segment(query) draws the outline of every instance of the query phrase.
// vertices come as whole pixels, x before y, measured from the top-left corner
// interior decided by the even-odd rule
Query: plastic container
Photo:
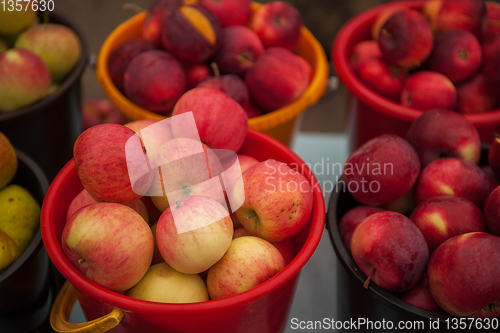
[[[108,290],[84,277],[66,258],[61,248],[60,240],[65,221],[66,211],[71,201],[82,188],[72,160],[61,171],[53,182],[46,197],[42,211],[42,236],[49,255],[56,267],[71,283],[64,286],[54,305],[51,316],[51,322],[54,328],[75,332],[77,327],[86,326],[83,332],[103,332],[112,327],[118,325],[113,332],[202,332],[209,333],[240,332],[280,333],[284,331],[301,269],[314,252],[319,242],[324,228],[325,214],[323,196],[318,187],[314,188],[314,206],[312,214],[308,222],[292,240],[298,253],[292,262],[273,278],[246,292],[228,298],[193,304],[165,304],[136,300]],[[302,160],[287,147],[270,137],[251,129],[240,152],[252,156],[259,160],[274,159],[290,164],[303,165]],[[68,325],[67,320],[76,296],[88,321],[98,319],[99,324]],[[303,170],[299,170],[312,184],[316,183],[315,177],[305,164]]]
[[[74,142],[82,130],[81,119],[81,78],[87,63],[87,46],[83,35],[80,30],[64,18],[50,12],[50,22],[62,24],[72,29],[79,36],[82,47],[82,55],[72,71],[55,92],[47,97],[29,106],[10,113],[0,114],[0,131],[6,135],[15,147],[23,151],[35,160],[44,171],[49,180],[53,179],[57,173],[72,157],[72,150]]]
[[[344,246],[339,232],[338,225],[342,217],[351,209],[360,205],[348,192],[342,177],[337,184],[330,199],[326,221],[326,225],[337,259],[337,301],[338,316],[336,319],[340,321],[362,318],[373,322],[392,321],[396,329],[399,323],[411,321],[415,332],[434,330],[455,332],[459,328],[451,329],[451,321],[447,322],[452,316],[433,313],[414,306],[403,301],[374,283],[370,283],[367,289],[362,287],[368,276],[360,270],[349,252]],[[489,146],[483,145],[481,165],[486,165]],[[416,322],[421,322],[426,326],[416,330]],[[372,332],[376,329],[366,330],[358,327],[360,332]],[[482,331],[468,329],[467,332]],[[412,330],[405,329],[399,331],[404,332]],[[395,331],[390,328],[386,331]],[[434,326],[430,327],[432,321]]]
[[[32,332],[36,329],[40,332],[49,332],[50,327],[48,319],[52,303],[55,297],[52,280],[52,267],[42,242],[40,228],[28,247],[15,262],[0,274],[0,332],[5,333],[21,333]],[[37,164],[29,157],[17,148],[16,153],[18,157],[18,168],[15,176],[10,184],[17,184],[28,190],[41,206],[49,185],[46,176]]]
[[[326,92],[329,71],[327,58],[323,48],[307,28],[303,27],[297,48],[297,53],[310,63],[313,70],[313,76],[309,86],[302,96],[292,103],[284,107],[264,115],[249,119],[249,127],[265,133],[275,138],[286,145],[290,145],[294,135],[300,125],[301,115],[309,106],[315,104]],[[160,120],[166,117],[146,110],[134,104],[123,95],[113,84],[107,70],[107,60],[112,50],[117,46],[127,40],[140,37],[141,28],[147,14],[143,12],[134,16],[117,27],[107,38],[100,51],[97,62],[97,80],[103,87],[106,94],[111,101],[125,116],[129,121],[143,119],[153,119]],[[252,7],[252,12],[256,11],[262,4],[253,2]]]
[[[385,98],[372,91],[358,78],[349,65],[349,57],[353,48],[358,42],[371,39],[370,31],[372,23],[378,14],[386,8],[393,6],[407,6],[417,10],[421,10],[425,1],[396,1],[377,6],[354,17],[343,26],[337,35],[332,47],[331,54],[336,71],[341,81],[347,87],[349,151],[353,151],[372,138],[385,133],[389,133],[404,136],[411,123],[422,114],[422,111],[406,107]],[[500,131],[500,109],[480,114],[465,115],[478,129],[482,142],[490,144],[494,141],[494,133]]]

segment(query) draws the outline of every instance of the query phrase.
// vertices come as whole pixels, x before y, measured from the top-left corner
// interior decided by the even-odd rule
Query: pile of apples
[[[368,87],[382,96],[408,107],[425,111],[436,108],[444,108],[465,114],[484,113],[500,107],[500,4],[492,1],[476,0],[427,0],[424,4],[421,12],[396,3],[380,12],[373,23],[371,29],[372,40],[362,41],[355,45],[350,56],[350,63],[353,70]]]
[[[168,303],[192,303],[224,298],[244,292],[270,279],[292,261],[298,251],[290,238],[300,231],[310,217],[313,206],[312,187],[305,177],[285,164],[274,160],[259,161],[248,155],[236,154],[242,146],[248,131],[246,117],[233,124],[236,101],[220,91],[206,89],[202,95],[180,101],[173,117],[162,120],[140,120],[124,124],[101,124],[93,126],[81,133],[74,145],[74,160],[78,175],[84,188],[71,202],[61,240],[62,248],[66,256],[85,276],[108,289],[137,299]],[[183,117],[194,118],[199,138],[192,137]]]
[[[54,92],[64,80],[77,63],[81,55],[81,45],[80,40],[74,31],[63,25],[52,23],[40,23],[36,12],[25,1],[22,5],[28,9],[20,11],[15,10],[11,11],[0,9],[0,113],[12,112],[32,104]]]
[[[465,116],[453,111],[442,109],[436,109],[423,113],[410,127],[405,138],[387,134],[372,139],[350,155],[344,169],[345,186],[350,193],[361,205],[350,210],[342,217],[338,227],[344,245],[362,271],[368,276],[365,286],[372,282],[411,304],[429,311],[461,317],[500,317],[500,266],[498,261],[500,250],[500,138],[494,141],[488,155],[489,165],[478,166],[481,156],[481,144],[477,130]]]
[[[312,75],[310,64],[295,53],[302,26],[302,18],[296,8],[286,2],[274,1],[261,6],[251,18],[250,0],[201,0],[187,3],[180,0],[156,0],[147,11],[147,17],[142,27],[141,37],[123,42],[114,49],[109,56],[107,64],[110,77],[117,89],[135,104],[149,111],[169,116],[180,98],[194,88],[215,89],[221,91],[237,101],[250,118],[278,109],[292,102],[302,95],[309,85]]]

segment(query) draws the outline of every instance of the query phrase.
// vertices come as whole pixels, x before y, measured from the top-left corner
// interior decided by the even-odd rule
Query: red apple
[[[221,27],[234,26],[246,26],[250,18],[251,11],[250,8],[250,0],[199,0],[199,3],[203,6],[209,9],[217,18],[221,26]]]
[[[163,28],[161,34],[162,42],[164,49],[172,54],[181,61],[188,63],[196,63],[201,62],[211,57],[216,51],[219,46],[220,40],[220,25],[215,15],[203,6],[184,4],[164,18]]]
[[[422,13],[426,16],[430,23],[433,32],[434,34],[437,30],[437,17],[440,10],[445,0],[429,0],[425,1],[424,6],[422,10]]]
[[[413,147],[406,141],[398,136],[390,134],[385,134],[368,141],[361,147],[351,154],[347,160],[344,167],[344,176],[346,187],[354,198],[365,205],[383,205],[391,202],[402,196],[410,190],[415,183],[420,172],[420,161],[417,153]]]
[[[234,213],[236,217],[249,233],[272,242],[279,242],[291,237],[301,230],[309,218],[313,207],[313,197],[310,184],[304,176],[284,163],[273,160],[267,160],[254,165],[245,171],[233,188],[232,195],[234,202],[242,203],[241,207]],[[242,181],[244,186],[237,186]]]
[[[425,272],[423,277],[418,284],[406,291],[399,296],[400,299],[408,303],[425,310],[439,314],[445,314],[444,310],[440,308],[440,307],[433,298],[429,288],[429,283],[428,279],[427,272]]]
[[[175,105],[186,89],[186,77],[181,65],[173,56],[166,52],[157,50],[143,52],[131,60],[124,75],[124,86],[127,97],[133,102],[139,106],[156,113],[164,113],[173,109]]]
[[[412,213],[410,218],[420,230],[427,242],[431,253],[442,243],[448,239],[460,234],[471,232],[486,232],[486,229],[482,212],[475,204],[468,200],[460,197],[442,196],[444,197],[434,197],[419,204]]]
[[[363,220],[369,216],[379,212],[385,211],[382,208],[369,206],[358,206],[348,211],[341,219],[338,226],[340,235],[343,243],[348,252],[351,253],[351,243],[352,235],[354,231]]]
[[[2,161],[0,164],[0,189],[4,188],[8,184],[9,184],[16,174],[18,166],[18,160],[16,152],[12,144],[6,136],[0,131],[0,156],[2,156]]]
[[[500,187],[497,187],[489,196],[486,202],[485,209],[485,216],[486,224],[488,231],[492,234],[500,237]]]
[[[464,116],[455,112],[444,109],[434,109],[424,113],[413,122],[407,132],[405,138],[415,149],[419,155],[423,167],[436,160],[443,157],[457,157],[477,164],[481,156],[481,143],[478,131],[472,123]]]
[[[267,111],[272,111],[280,108],[294,101],[304,93],[308,87],[312,76],[312,70],[310,65],[302,58],[283,48],[274,47],[266,50],[257,60],[252,68],[246,73],[245,80],[248,86],[251,97],[256,104]]]
[[[381,95],[391,100],[398,101],[400,97],[404,84],[405,80],[408,76],[407,71],[391,64],[382,57],[378,57],[367,60],[359,66],[358,73],[359,78],[371,89]]]
[[[249,119],[261,116],[262,115],[266,112],[261,109],[252,102],[250,102],[248,106],[245,110],[247,114],[248,119]]]
[[[199,139],[213,149],[225,149],[237,152],[240,148],[245,140],[248,129],[248,119],[244,110],[236,101],[220,91],[214,89],[200,88],[195,88],[185,93],[179,100],[173,111],[172,130],[174,137],[199,137]],[[175,116],[183,114],[188,112],[192,112],[196,123],[197,133],[192,133],[186,126],[191,126]]]
[[[490,186],[492,190],[496,189],[499,185],[500,187],[500,182],[495,175],[492,169],[489,165],[484,165],[486,166],[481,166],[481,168],[486,175],[490,183]]]
[[[486,29],[483,35],[484,40],[500,32],[500,4],[496,2],[492,1],[484,1],[487,9],[487,20]]]
[[[51,84],[51,79],[49,70],[46,64],[36,55],[29,50],[14,48],[0,54],[0,113],[11,112],[32,104],[38,100],[46,96],[49,92]]]
[[[482,61],[482,55],[481,46],[477,38],[470,32],[463,30],[447,30],[436,35],[434,41],[434,47],[427,63],[428,68],[433,71],[438,72],[448,77],[454,84],[465,80],[471,77],[477,72],[481,65]]]
[[[452,110],[455,110],[457,103],[457,94],[456,89],[452,82],[445,76],[436,72],[423,70],[414,73],[406,80],[400,99],[402,105],[425,111],[432,109],[440,108]]]
[[[373,214],[361,222],[352,235],[351,248],[353,257],[358,266],[368,277],[365,283],[366,288],[371,280],[382,288],[392,292],[399,292],[407,290],[415,286],[423,276],[429,257],[428,247],[420,230],[407,218],[399,213],[387,211]]]
[[[246,84],[239,76],[232,74],[225,75],[206,78],[199,82],[196,87],[200,88],[204,88],[215,89],[223,92],[240,104],[243,109],[248,108],[249,102],[249,94],[248,89]]]
[[[113,106],[109,100],[105,99],[88,99],[83,102],[82,109],[82,125],[84,130],[96,125],[101,124],[108,123],[125,124],[125,119],[121,112]]]
[[[102,124],[91,127],[80,134],[75,143],[73,149],[75,166],[82,184],[94,200],[122,203],[127,203],[139,199],[148,189],[151,183],[153,174],[151,173],[148,165],[144,163],[145,158],[141,141],[134,131],[122,125],[116,124]]]
[[[379,48],[377,41],[369,40],[371,41],[362,41],[356,44],[353,48],[352,53],[349,59],[350,64],[354,72],[358,74],[359,67],[367,61],[372,59],[381,57],[382,55]]]
[[[233,240],[229,248],[220,261],[209,269],[207,279],[207,284],[209,295],[212,300],[228,297],[244,292],[253,288],[273,277],[285,267],[284,259],[278,250],[272,244],[261,238],[249,236],[245,236]]]
[[[69,220],[64,227],[61,240],[63,252],[71,263],[87,277],[99,284],[113,291],[124,291],[135,285],[146,273],[150,265],[153,254],[153,237],[148,225],[140,215],[128,206],[112,203],[95,203],[78,210]]]
[[[371,36],[373,40],[373,41],[377,42],[379,37],[380,31],[385,22],[396,13],[409,9],[407,6],[405,6],[395,5],[397,4],[390,6],[379,12],[379,13],[375,19],[371,27]]]
[[[483,113],[494,109],[496,102],[495,97],[490,93],[483,73],[479,73],[471,79],[456,86],[457,92],[457,111],[464,114]]]
[[[452,196],[461,197],[470,200],[482,210],[489,194],[491,190],[489,182],[486,176],[479,166],[473,163],[457,158],[442,158],[431,163],[424,168],[421,173],[415,189],[416,201],[419,203],[432,198],[442,196]]]
[[[228,212],[220,203],[212,199],[201,196],[193,195],[178,201],[163,212],[158,221],[156,232],[156,239],[158,248],[163,258],[171,267],[180,272],[188,274],[194,274],[202,272],[210,268],[220,260],[229,248],[233,234],[233,225]]]
[[[155,45],[158,48],[162,48],[161,31],[164,23],[165,17],[169,15],[180,7],[182,3],[180,0],[156,0],[148,9],[147,16],[143,24],[141,32],[141,37]]]
[[[462,317],[498,317],[500,313],[500,287],[497,279],[500,274],[500,266],[497,259],[500,255],[500,238],[490,234],[478,232],[456,236],[443,243],[431,256],[428,267],[429,287],[433,297],[440,307],[453,316]]]
[[[110,78],[117,89],[123,93],[125,92],[124,85],[124,76],[128,65],[134,57],[141,53],[155,49],[155,46],[150,42],[144,39],[131,39],[120,44],[110,53],[107,64],[107,67]]]
[[[277,47],[281,47],[291,51],[295,49],[300,36],[300,32],[302,27],[302,18],[300,12],[292,5],[283,1],[275,1],[262,5],[253,15],[248,26],[260,37],[265,48]]]
[[[490,149],[488,156],[489,165],[492,169],[497,179],[500,179],[500,137],[497,133],[493,142]]]
[[[379,35],[378,42],[382,55],[389,61],[394,64],[404,68],[414,68],[420,66],[429,56],[433,47],[433,37],[430,25],[426,18],[419,11],[408,9],[399,12],[390,17],[381,28]]]
[[[483,64],[482,69],[487,86],[491,94],[500,99],[500,33],[494,35],[487,40],[482,43]]]
[[[480,40],[485,30],[487,14],[484,0],[445,0],[438,14],[436,21],[437,31],[440,32],[451,30],[460,29],[468,31],[475,35]]]
[[[236,154],[226,159],[222,163],[222,168],[224,172],[223,179],[226,192],[227,191],[231,191],[239,177],[248,169],[252,166],[259,163],[258,160],[250,156],[242,154]]]
[[[184,70],[186,75],[187,83],[187,89],[195,88],[198,83],[204,79],[213,76],[212,70],[204,63],[198,63],[194,64],[184,64]]]
[[[224,74],[230,74],[243,75],[253,66],[255,62],[264,51],[264,47],[259,37],[255,32],[244,26],[232,26],[222,30],[221,39],[221,45],[214,58],[214,60],[217,64],[220,71]]]

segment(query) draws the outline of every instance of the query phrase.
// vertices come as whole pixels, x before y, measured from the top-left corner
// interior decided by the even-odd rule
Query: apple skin
[[[249,26],[260,38],[265,48],[277,47],[281,47],[291,51],[295,50],[300,36],[300,32],[303,24],[302,18],[300,12],[292,5],[283,1],[274,1],[263,5],[255,12],[250,21]]]
[[[406,79],[408,75],[406,71],[391,64],[382,57],[368,59],[362,64],[359,67],[357,72],[360,79],[371,89],[377,93],[393,101],[398,101],[400,97]]]
[[[455,84],[463,81],[471,77],[477,72],[481,65],[482,61],[482,55],[481,46],[477,38],[471,32],[463,30],[449,30],[437,34],[434,39],[434,46],[431,54],[426,64],[427,68],[433,71],[438,72],[446,76]]]
[[[451,315],[459,317],[498,317],[500,313],[500,286],[497,281],[500,274],[500,266],[497,259],[500,255],[500,238],[490,234],[479,232],[457,235],[442,244],[434,251],[429,261],[428,270],[429,285],[432,296],[441,308]]]
[[[481,211],[475,204],[468,200],[460,197],[443,196],[429,199],[419,204],[414,210],[410,216],[410,218],[421,231],[428,244],[431,253],[443,242],[457,235],[472,232],[486,232],[486,228],[483,215]]]
[[[436,72],[424,70],[413,73],[406,81],[400,98],[400,103],[405,106],[425,111],[433,109],[440,108],[452,110],[456,110],[457,100],[457,92],[455,87],[451,81],[445,76]]]
[[[500,182],[495,175],[492,169],[489,165],[483,165],[485,166],[481,166],[481,168],[486,175],[490,183],[490,188],[491,186],[492,191],[498,187],[499,185],[500,187]]]
[[[213,300],[232,296],[251,289],[270,279],[278,273],[285,267],[285,262],[281,254],[272,244],[265,240],[257,237],[249,236],[244,236],[233,240],[229,248],[220,261],[209,269],[207,279],[207,286],[210,297]]]
[[[182,4],[180,0],[157,0],[149,7],[147,12],[147,16],[142,26],[141,33],[141,38],[146,40],[152,43],[157,48],[161,49],[163,46],[161,36],[161,31],[163,27],[164,23],[165,16],[167,16],[172,12],[178,9]]]
[[[261,109],[261,108],[257,106],[251,101],[250,102],[248,106],[245,110],[247,114],[248,119],[258,117],[266,113],[266,112]]]
[[[312,211],[313,205],[312,187],[304,176],[284,163],[273,160],[267,160],[254,165],[245,171],[232,190],[231,194],[235,202],[243,203],[241,207],[236,210],[235,215],[237,219],[249,233],[271,242],[279,242],[287,239],[299,232],[308,220]],[[239,186],[242,180],[243,186]]]
[[[258,106],[267,111],[272,111],[280,108],[294,101],[304,93],[308,87],[312,76],[312,70],[310,65],[302,58],[283,48],[273,47],[265,50],[257,60],[252,68],[248,70],[245,76],[245,80],[248,86],[251,98]]]
[[[473,78],[468,81],[460,83],[456,86],[457,92],[457,111],[463,114],[483,113],[494,109],[496,104],[496,99],[489,91],[484,75],[481,73],[477,73]]]
[[[379,37],[380,31],[385,22],[396,13],[409,9],[409,8],[405,6],[395,5],[393,6],[387,7],[387,8],[381,11],[380,12],[375,19],[372,25],[371,30],[371,36],[373,41],[377,42]]]
[[[98,202],[92,198],[86,189],[83,189],[71,202],[68,208],[66,216],[66,221],[68,221],[75,212],[84,207]],[[149,220],[148,213],[147,209],[144,203],[140,199],[133,201],[126,204],[125,205],[133,209],[149,224]]]
[[[9,44],[8,46],[7,42],[0,38],[0,53],[2,53],[9,49]]]
[[[359,202],[365,205],[383,205],[392,202],[405,194],[413,187],[420,173],[420,160],[416,151],[409,143],[402,138],[398,136],[390,134],[385,134],[370,140],[350,155],[345,164],[344,169],[344,175],[345,183],[352,196]]]
[[[352,236],[351,245],[352,256],[359,267],[369,278],[365,284],[372,281],[382,288],[391,292],[402,292],[415,286],[424,275],[429,256],[429,251],[425,239],[419,229],[406,217],[399,213],[386,211],[373,214],[362,221],[355,230]]]
[[[429,284],[427,270],[422,279],[415,286],[398,296],[402,300],[408,303],[428,311],[433,312],[439,314],[446,314],[444,310],[439,306],[433,298],[429,288]]]
[[[483,61],[482,72],[485,78],[486,84],[490,91],[496,98],[500,98],[500,89],[497,87],[500,87],[500,32],[483,41],[482,46]]]
[[[133,58],[139,54],[147,51],[156,50],[156,46],[149,41],[144,39],[131,39],[120,44],[112,50],[108,58],[107,67],[109,75],[113,83],[118,90],[123,93],[125,92],[124,85],[124,75],[128,65]]]
[[[232,26],[222,30],[221,37],[221,44],[217,52],[214,57],[214,61],[216,62],[221,73],[226,74],[234,74],[242,76],[252,67],[255,62],[264,51],[264,47],[258,35],[252,30],[243,26]]]
[[[445,0],[429,0],[425,1],[424,6],[422,10],[422,13],[426,16],[430,23],[433,33],[436,33],[437,29],[437,17],[440,10]]]
[[[216,154],[205,145],[199,141],[187,138],[176,138],[169,141],[160,147],[155,163],[161,168],[161,174],[155,171],[153,181],[149,191],[152,201],[159,211],[163,212],[172,204],[192,195],[202,195],[216,200],[221,203],[225,203],[225,200],[220,181],[217,177],[222,171],[222,166]]]
[[[385,210],[379,207],[365,206],[358,206],[348,211],[341,219],[338,226],[340,235],[343,243],[347,251],[351,254],[351,243],[352,235],[354,231],[363,220],[369,216],[379,212],[383,212]]]
[[[283,241],[271,243],[276,247],[283,257],[285,266],[289,264],[293,260],[297,254],[293,243],[290,238]],[[233,239],[245,236],[253,236],[242,227],[238,227],[234,229]]]
[[[403,68],[414,68],[419,66],[430,56],[433,46],[433,37],[430,25],[426,18],[418,11],[412,9],[408,9],[399,12],[390,17],[384,24],[379,32],[378,42],[381,53],[387,60],[396,65]]]
[[[405,138],[415,149],[419,155],[422,167],[424,167],[436,160],[443,157],[454,157],[461,158],[475,164],[479,162],[481,155],[481,143],[478,131],[472,123],[464,116],[456,112],[444,109],[434,109],[425,112],[412,123],[406,134]]]
[[[199,0],[199,4],[209,9],[217,18],[222,28],[230,26],[246,26],[250,18],[251,13],[250,4],[250,0]]]
[[[210,68],[204,63],[196,63],[194,64],[184,64],[184,70],[186,75],[187,83],[187,88],[188,90],[196,87],[198,83],[204,79],[209,77],[213,77],[213,74]]]
[[[208,291],[203,279],[197,274],[186,274],[178,272],[172,268],[166,263],[160,263],[152,265],[142,279],[134,286],[125,292],[125,295],[137,299],[154,302],[167,303],[191,303],[204,302],[209,300]]]
[[[47,66],[40,57],[28,50],[16,48],[5,51],[0,54],[0,113],[11,112],[32,104],[38,100],[46,96],[49,92],[51,84],[51,79],[49,70]]]
[[[188,63],[197,63],[208,59],[214,54],[219,46],[221,30],[220,25],[216,17],[211,11],[204,7],[199,5],[182,5],[174,11],[164,18],[163,27],[161,33],[163,48],[181,61]]]
[[[220,91],[214,89],[200,88],[195,88],[186,92],[179,100],[175,106],[172,115],[174,116],[189,112],[193,112],[193,114],[200,140],[213,149],[224,149],[236,152],[241,148],[248,132],[248,119],[245,111],[236,101]],[[190,124],[183,124],[178,121],[177,117],[172,117],[172,132],[175,137],[183,137],[190,131],[184,127]]]
[[[492,191],[487,200],[485,206],[485,211],[484,211],[487,229],[492,234],[500,237],[500,187],[498,187]]]
[[[157,50],[143,52],[133,58],[128,65],[124,75],[124,86],[127,97],[134,103],[141,107],[156,113],[165,113],[173,109],[175,105],[186,89],[186,76],[180,63],[170,54],[166,52]]]
[[[442,5],[437,16],[436,21],[437,32],[459,29],[468,31],[475,35],[479,39],[481,39],[486,27],[486,18],[487,20],[486,6],[484,0],[445,0]]]
[[[486,201],[491,190],[489,181],[480,167],[473,163],[457,158],[442,158],[432,162],[423,169],[417,182],[415,189],[415,197],[418,204],[424,201],[435,197],[444,196],[455,196],[464,198],[473,202],[479,209],[483,210]]]
[[[121,292],[130,288],[142,278],[149,268],[153,254],[154,241],[150,228],[141,216],[131,208],[121,204],[107,203],[97,203],[86,206],[76,212],[65,225],[62,235],[62,248],[69,261],[73,264],[86,276],[93,281],[113,291]]]
[[[143,164],[144,158],[142,147],[139,138],[130,142],[136,144],[134,152],[140,149],[140,153],[130,154],[133,158],[128,164],[125,149],[128,140],[135,135],[134,131],[122,125],[116,124],[100,124],[92,127],[81,133],[75,142],[73,152],[76,169],[83,186],[94,200],[121,203],[127,203],[139,199],[147,190],[150,186],[153,178],[153,173],[149,172],[148,166]],[[131,176],[134,181],[133,189],[131,183]]]
[[[500,137],[496,136],[492,144],[489,152],[488,155],[489,166],[490,166],[497,179],[500,179]]]
[[[486,29],[483,34],[483,40],[484,40],[496,34],[500,33],[500,4],[496,2],[492,1],[484,1],[487,9],[487,22]]]
[[[220,203],[212,199],[201,196],[193,195],[179,201],[165,210],[158,220],[156,230],[156,239],[158,248],[164,260],[173,268],[181,273],[192,274],[200,273],[208,269],[220,260],[229,248],[233,234],[233,224],[228,212]],[[180,226],[188,228],[185,232]]]
[[[30,26],[35,21],[37,16],[37,12],[32,10],[31,6],[27,6],[25,5],[22,11],[12,11],[4,10],[3,5],[0,9],[0,35],[13,35],[17,34],[21,32]],[[5,7],[9,6],[6,2]]]
[[[82,52],[80,40],[74,31],[67,27],[62,25],[51,23],[43,23],[45,24],[36,25],[23,32],[16,40],[15,47],[27,49],[40,56],[47,65],[49,69],[51,76],[53,82],[62,82],[65,77],[69,74],[78,61]]]
[[[352,53],[349,59],[349,62],[354,72],[358,74],[359,68],[365,62],[372,59],[381,57],[382,55],[378,46],[377,42],[373,40],[367,41],[362,41],[356,44],[353,48]]]
[[[232,98],[241,105],[243,109],[248,108],[249,102],[249,92],[245,82],[238,76],[233,74],[225,75],[205,78],[197,84],[197,88],[202,88],[215,89],[221,91],[225,93]]]
[[[252,166],[259,163],[258,160],[248,155],[242,154],[237,154],[227,159],[222,162],[222,170],[225,172],[223,178],[225,190],[229,192],[233,189],[234,185],[244,172]],[[236,158],[238,159],[239,169],[236,166],[232,167],[236,162]]]
[[[17,155],[11,143],[7,137],[0,131],[0,156],[2,156],[0,163],[0,190],[12,181],[17,171],[18,163]]]
[[[81,113],[82,111],[82,121],[83,131],[91,127],[99,124],[108,123],[125,124],[125,119],[121,112],[117,109],[106,99],[88,99],[83,102]]]

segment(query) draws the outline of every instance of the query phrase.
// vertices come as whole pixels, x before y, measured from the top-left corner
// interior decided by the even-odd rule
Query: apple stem
[[[132,3],[125,3],[122,8],[123,11],[132,11],[137,13],[141,13],[142,12],[146,10],[136,4]]]
[[[371,278],[375,272],[375,267],[372,267],[372,269],[368,277],[364,283],[363,286],[364,288],[368,288],[368,286],[370,282]]]
[[[387,31],[388,30],[383,29],[382,28],[381,33],[384,35],[393,40],[394,40],[394,36]]]
[[[210,64],[215,76],[216,77],[220,77],[220,71],[216,62],[213,62]]]
[[[81,264],[87,261],[83,258],[80,258],[78,261],[79,264]]]
[[[50,22],[49,15],[49,11],[45,11],[43,14],[43,20],[45,25],[49,24]]]
[[[253,66],[254,64],[254,63],[241,55],[239,55],[235,58],[243,63],[249,66]]]
[[[256,217],[256,213],[254,212],[253,212],[245,218],[248,220],[254,217],[255,215]]]

